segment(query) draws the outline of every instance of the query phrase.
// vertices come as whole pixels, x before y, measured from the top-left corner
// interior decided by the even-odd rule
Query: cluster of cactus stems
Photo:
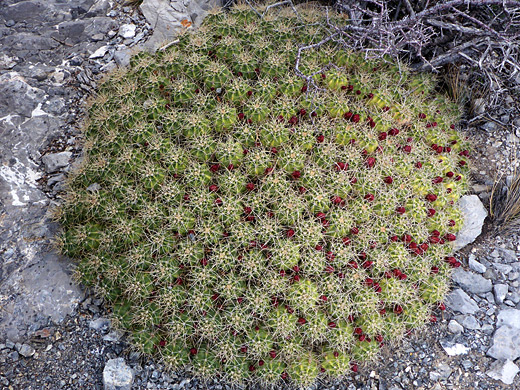
[[[406,332],[427,322],[447,291],[450,268],[461,265],[450,255],[452,242],[463,221],[455,203],[467,188],[468,147],[454,129],[459,109],[433,90],[435,83],[429,75],[416,76],[389,62],[373,62],[330,42],[302,53],[300,71],[314,74],[314,89],[294,72],[298,45],[318,42],[329,34],[318,11],[301,8],[299,17],[285,9],[261,19],[250,9],[238,6],[227,12],[213,12],[197,32],[181,34],[179,43],[153,55],[143,53],[132,57],[130,66],[106,79],[90,109],[85,132],[86,163],[70,177],[67,199],[58,217],[65,229],[61,239],[63,253],[78,260],[77,276],[110,302],[116,323],[128,331],[139,350],[158,356],[172,368],[189,368],[202,377],[220,375],[234,383],[254,380],[266,383],[288,381],[304,387],[321,377],[340,377],[378,354],[380,346],[400,339]],[[99,191],[86,190],[93,183],[99,183]]]

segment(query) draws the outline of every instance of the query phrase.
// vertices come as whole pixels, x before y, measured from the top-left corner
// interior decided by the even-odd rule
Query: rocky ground
[[[140,356],[129,347],[124,336],[111,329],[104,303],[76,286],[71,279],[67,260],[59,257],[49,247],[58,227],[50,220],[52,206],[58,202],[64,179],[80,152],[79,121],[82,117],[84,101],[95,86],[99,76],[125,63],[134,47],[148,41],[153,29],[140,12],[131,7],[107,0],[46,0],[4,0],[0,11],[0,234],[0,387],[7,389],[113,389],[117,381],[125,388],[144,389],[222,389],[230,387],[216,380],[204,384],[185,373],[167,373],[160,363]],[[388,390],[411,389],[520,389],[519,361],[520,351],[520,236],[493,235],[491,223],[486,222],[483,235],[457,253],[457,257],[464,265],[453,274],[454,288],[446,301],[447,311],[437,313],[437,321],[412,334],[397,346],[385,347],[378,361],[362,367],[339,382],[317,384],[320,389],[367,389]],[[518,136],[493,122],[485,122],[465,130],[474,143],[473,191],[487,207],[492,184],[498,173],[511,174],[519,161]],[[506,97],[502,112],[495,113],[503,124],[516,120],[510,113],[514,100]],[[200,13],[190,14],[192,21],[200,17]],[[156,21],[153,25],[157,33],[160,24]]]

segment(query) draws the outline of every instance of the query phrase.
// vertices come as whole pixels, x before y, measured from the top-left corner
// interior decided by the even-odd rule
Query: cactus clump
[[[85,131],[85,164],[70,177],[67,200],[58,216],[65,230],[61,238],[63,253],[78,260],[77,273],[80,280],[106,298],[120,327],[127,330],[140,351],[158,356],[173,368],[189,368],[202,377],[220,374],[233,383],[254,380],[271,383],[286,379],[305,386],[322,376],[341,377],[351,366],[376,356],[381,344],[399,339],[408,330],[425,324],[447,291],[450,267],[460,265],[449,253],[462,219],[456,203],[467,187],[468,147],[454,129],[459,109],[445,97],[435,93],[432,77],[411,75],[403,65],[372,61],[330,42],[302,52],[299,69],[310,78],[299,77],[294,70],[298,45],[317,43],[329,34],[322,13],[302,8],[298,17],[289,10],[271,11],[262,19],[246,7],[237,6],[228,12],[212,12],[198,31],[182,33],[179,43],[155,54],[140,53],[132,58],[128,68],[116,72],[103,83],[91,107]],[[332,21],[344,21],[341,15],[329,15]],[[99,183],[99,190],[92,192],[88,185]]]

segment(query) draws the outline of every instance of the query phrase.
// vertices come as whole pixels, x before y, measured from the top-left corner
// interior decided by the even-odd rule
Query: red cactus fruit
[[[427,194],[429,195],[425,195],[427,196],[425,197],[427,201],[432,202],[436,201],[437,200],[437,196],[434,194]]]
[[[255,187],[254,183],[247,183],[246,185],[246,189],[249,191],[253,191],[255,188]]]
[[[325,302],[328,300],[327,296],[323,295],[321,295],[320,297],[320,301],[321,300]]]
[[[353,227],[350,229],[350,233],[356,235],[359,233],[359,229],[357,227]]]
[[[354,334],[359,335],[363,334],[363,331],[361,327],[356,327],[354,330]]]
[[[336,323],[332,321],[328,323],[328,325],[330,328],[334,328],[336,327]]]
[[[439,270],[439,268],[435,266],[432,266],[431,269],[431,273],[434,274],[438,274]]]
[[[190,354],[192,355],[196,355],[198,351],[197,350],[196,348],[191,348],[190,350]]]
[[[353,117],[353,113],[349,111],[350,112],[348,112],[344,114],[344,118],[348,120],[351,119],[352,115]]]
[[[343,237],[342,240],[343,244],[347,246],[351,243],[351,239],[348,237]]]
[[[348,266],[353,269],[357,269],[358,268],[358,264],[355,260],[351,260],[348,262]]]
[[[369,193],[370,194],[365,195],[364,199],[369,200],[367,201],[372,202],[375,198],[373,194]]]
[[[449,233],[444,236],[444,239],[451,242],[451,241],[455,241],[456,240],[456,236],[453,234]]]
[[[303,325],[307,322],[305,318],[303,317],[299,317],[298,322],[298,324]]]
[[[400,314],[404,311],[403,310],[402,306],[401,306],[397,304],[396,304],[393,309],[394,313],[396,314]]]
[[[399,134],[399,129],[395,128],[391,128],[388,132],[389,135],[391,136],[395,136]]]
[[[434,216],[436,212],[436,210],[432,208],[428,208],[430,209],[427,209],[427,216],[430,217]]]
[[[325,138],[324,135],[321,134],[316,137],[318,143],[323,143]]]
[[[373,263],[373,261],[367,261],[369,260],[362,262],[362,266],[364,269],[368,269],[372,267]]]
[[[323,246],[321,245],[316,245],[315,248],[317,251],[321,251],[323,248]]]
[[[357,123],[360,121],[360,117],[359,114],[354,114],[353,116],[352,114],[351,120],[352,122]]]
[[[404,214],[406,211],[405,207],[399,206],[401,207],[397,207],[396,210],[396,212],[399,214]]]
[[[366,161],[366,165],[368,168],[372,168],[375,164],[376,163],[376,159],[373,157],[368,157]]]
[[[393,178],[391,176],[387,176],[383,179],[386,184],[392,184],[393,182]]]
[[[409,153],[412,151],[412,146],[410,145],[406,145],[405,147],[404,145],[403,151],[408,154]]]
[[[294,236],[295,235],[295,231],[293,229],[289,229],[286,233],[287,238],[290,238]]]

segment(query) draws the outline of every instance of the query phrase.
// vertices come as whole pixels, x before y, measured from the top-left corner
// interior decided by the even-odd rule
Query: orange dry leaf
[[[180,21],[182,22],[181,23],[183,27],[187,28],[191,26],[192,24],[189,20],[185,19],[184,19]]]

